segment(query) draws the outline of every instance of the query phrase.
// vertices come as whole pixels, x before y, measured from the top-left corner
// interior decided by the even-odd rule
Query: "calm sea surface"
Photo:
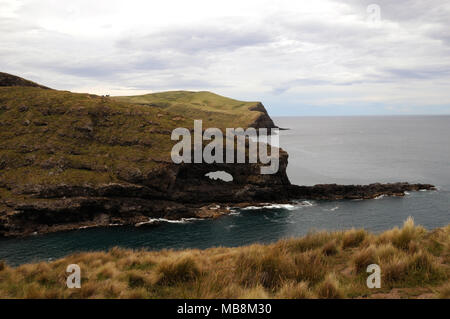
[[[259,242],[272,242],[282,238],[303,235],[312,230],[334,230],[361,227],[377,232],[401,225],[408,216],[413,216],[417,224],[430,228],[450,224],[450,116],[399,116],[395,117],[285,117],[273,118],[278,126],[291,129],[280,133],[280,144],[289,154],[288,174],[292,183],[310,185],[321,183],[362,184],[377,182],[393,182],[402,181],[431,183],[438,186],[438,191],[424,192],[413,192],[403,198],[392,198],[386,197],[374,200],[354,201],[299,201],[290,205],[276,205],[262,209],[237,210],[234,214],[215,220],[203,220],[180,223],[163,223],[158,226],[146,228],[122,227],[80,230],[35,236],[21,239],[0,239],[0,259],[14,265],[32,261],[55,259],[78,251],[105,250],[114,246],[151,249],[174,248],[204,248],[216,246],[236,246]]]

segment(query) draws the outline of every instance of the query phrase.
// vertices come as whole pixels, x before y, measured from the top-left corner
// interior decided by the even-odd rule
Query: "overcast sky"
[[[342,1],[326,0],[304,1],[192,0],[188,1],[120,1],[0,0],[0,71],[16,74],[54,88],[101,94],[126,95],[178,89],[211,91],[237,99],[263,101],[271,115],[354,115],[377,114],[450,114],[450,2],[446,0],[414,0]]]

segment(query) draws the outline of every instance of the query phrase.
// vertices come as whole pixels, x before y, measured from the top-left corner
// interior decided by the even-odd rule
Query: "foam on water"
[[[298,202],[294,202],[291,204],[279,204],[275,203],[271,204],[264,204],[260,206],[249,206],[242,208],[239,209],[241,210],[251,210],[272,209],[280,209],[291,210],[295,210],[303,206],[304,207],[310,207],[315,205],[315,204],[309,201],[300,201]]]
[[[200,218],[183,218],[179,220],[171,220],[163,218],[149,218],[149,220],[148,221],[136,223],[135,226],[139,226],[149,224],[159,223],[162,222],[166,223],[183,224],[188,223],[194,221],[203,220]]]

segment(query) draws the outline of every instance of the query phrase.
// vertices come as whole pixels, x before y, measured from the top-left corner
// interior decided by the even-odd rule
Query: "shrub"
[[[360,245],[364,240],[365,239],[367,234],[366,231],[362,230],[351,229],[351,230],[345,232],[343,236],[342,243],[342,248],[344,249],[352,247],[356,247]]]
[[[142,274],[138,272],[134,271],[130,271],[132,272],[128,272],[127,276],[128,286],[131,288],[136,288],[145,286],[147,282],[146,277]]]
[[[400,249],[407,250],[409,247],[410,242],[414,239],[415,235],[414,226],[414,222],[412,218],[410,217],[404,222],[404,226],[403,227],[396,235],[392,240],[393,245]]]
[[[332,240],[324,245],[322,251],[325,256],[332,256],[337,254],[338,253],[338,249],[337,245],[336,240]]]
[[[286,241],[281,241],[290,251],[299,252],[303,252],[315,249],[323,245],[328,242],[332,239],[333,235],[332,233],[322,232],[318,232],[316,233],[309,233],[305,236],[301,238],[290,239]]]
[[[89,298],[93,296],[97,291],[99,287],[97,283],[92,281],[88,281],[90,282],[83,282],[80,289],[77,289],[76,293],[79,291],[81,298]]]
[[[263,286],[258,285],[249,289],[244,289],[242,290],[240,295],[239,298],[248,299],[265,299],[269,298],[269,296]]]
[[[130,251],[123,248],[118,247],[116,246],[117,247],[113,247],[109,250],[109,254],[114,257],[117,258],[123,258],[131,253],[130,252]]]
[[[439,290],[438,297],[442,299],[450,299],[450,283],[447,283],[447,284],[440,288]]]
[[[334,299],[339,299],[344,297],[344,295],[342,291],[339,286],[339,284],[334,274],[330,274],[332,275],[328,275],[326,279],[318,285],[316,290],[319,297],[319,298]]]
[[[395,256],[400,254],[401,252],[396,249],[391,243],[387,243],[389,244],[383,244],[377,247],[376,250],[376,255],[380,262],[386,262],[390,260]]]
[[[395,257],[381,267],[381,273],[383,277],[385,282],[392,284],[401,281],[405,279],[407,275],[407,264],[405,260],[401,258],[397,257]]]
[[[426,252],[421,251],[413,255],[408,258],[408,281],[412,284],[420,284],[436,280],[441,279],[445,276],[440,266],[432,255]]]
[[[247,287],[259,284],[268,289],[275,289],[279,287],[284,280],[294,277],[295,273],[295,266],[291,260],[286,255],[279,251],[271,250],[262,253],[258,250],[254,250],[246,254],[245,252],[239,255],[236,264],[236,272],[242,284]]]
[[[158,266],[158,271],[159,275],[158,284],[167,285],[174,285],[180,283],[192,281],[198,278],[200,274],[200,271],[195,260],[191,257],[186,257],[174,262],[164,262]]]
[[[291,281],[284,284],[279,291],[277,295],[278,298],[289,299],[309,299],[314,298],[314,294],[313,293],[308,286],[308,282],[298,282],[300,283],[292,282]]]
[[[105,265],[101,267],[100,268],[97,272],[96,275],[97,280],[101,280],[99,281],[110,279],[114,277],[118,272],[113,263],[110,262]]]
[[[413,252],[417,251],[417,244],[413,241],[420,239],[420,236],[426,232],[424,228],[415,226],[414,221],[412,217],[408,217],[408,218],[404,223],[401,229],[397,228],[387,231],[381,235],[378,241],[381,242],[390,242],[397,248],[407,251]]]
[[[310,251],[294,256],[295,268],[295,279],[300,282],[301,281],[307,281],[313,284],[321,281],[324,277],[327,270],[326,261],[325,263],[324,259],[315,252]]]
[[[368,265],[377,263],[376,253],[375,252],[375,247],[371,246],[363,249],[354,254],[353,263],[355,267],[356,272],[358,273],[365,272],[367,268]]]
[[[1,260],[0,261],[0,271],[3,271],[6,267],[5,262]]]
[[[429,273],[433,272],[434,268],[435,268],[433,262],[432,257],[427,253],[425,253],[421,251],[420,253],[414,254],[411,258],[409,262],[409,267],[410,271],[412,271],[424,273]]]
[[[119,297],[123,298],[134,299],[145,299],[149,297],[149,295],[148,291],[144,288],[140,287],[142,288],[138,288],[128,291],[125,292]]]

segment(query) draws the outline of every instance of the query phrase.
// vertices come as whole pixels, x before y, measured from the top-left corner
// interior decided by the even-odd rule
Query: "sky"
[[[367,115],[450,114],[450,2],[446,0],[403,0],[361,0],[269,1],[263,0],[191,1],[83,0],[73,1],[47,0],[0,0],[0,71],[15,74],[56,89],[112,95],[132,95],[171,90],[210,91],[240,100],[262,101],[272,116],[315,115]]]

